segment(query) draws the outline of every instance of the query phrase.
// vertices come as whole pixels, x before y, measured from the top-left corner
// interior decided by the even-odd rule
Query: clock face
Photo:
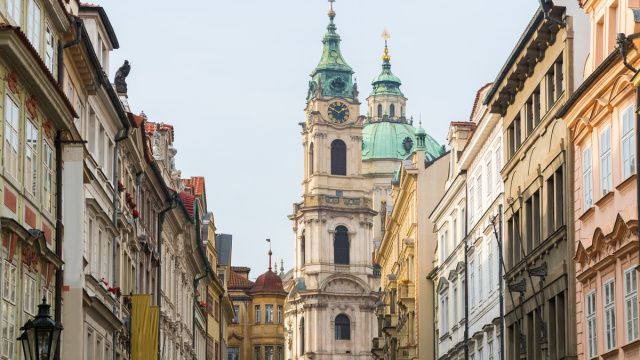
[[[348,120],[349,116],[349,111],[348,107],[344,104],[340,102],[335,102],[330,104],[328,109],[328,113],[329,119],[335,123],[340,123],[340,124],[344,123]]]

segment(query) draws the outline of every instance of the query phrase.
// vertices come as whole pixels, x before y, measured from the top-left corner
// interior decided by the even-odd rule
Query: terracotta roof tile
[[[250,272],[251,268],[247,267],[231,266],[231,270],[238,273],[242,272],[246,272],[246,273]]]
[[[145,128],[146,132],[150,135],[153,135],[156,131],[163,130],[170,131],[171,133],[171,139],[173,142],[174,136],[174,128],[173,126],[168,124],[151,122],[147,121],[145,124]]]
[[[480,96],[483,90],[484,90],[493,84],[492,82],[488,83],[482,87],[477,91],[475,99],[470,116],[469,121],[473,121],[473,118],[476,111],[477,107],[480,102]]]
[[[179,195],[188,211],[190,215],[193,219],[195,207],[194,209],[195,203],[195,196],[189,194],[181,191]]]
[[[232,270],[230,274],[228,285],[229,290],[230,289],[244,289],[249,290],[253,287],[254,283],[255,282],[249,281],[251,280],[246,279]]]
[[[181,183],[185,184],[186,188],[192,190],[193,195],[197,196],[201,196],[203,194],[205,187],[205,181],[204,177],[192,177],[189,179],[180,179]]]
[[[59,85],[57,81],[53,76],[40,56],[37,51],[30,42],[20,27],[4,23],[0,23],[0,31],[14,31],[24,44],[40,66],[41,70],[45,73],[49,80],[56,89],[59,95],[60,95],[74,118],[79,118],[74,107],[62,89]]]
[[[130,122],[133,127],[138,128],[144,123],[145,119],[144,117],[136,115],[130,112],[127,112],[127,115]]]

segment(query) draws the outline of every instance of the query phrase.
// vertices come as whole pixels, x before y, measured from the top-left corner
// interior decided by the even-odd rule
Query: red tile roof
[[[246,273],[250,272],[251,268],[247,267],[231,266],[231,270],[238,273]]]
[[[133,127],[138,128],[144,123],[145,119],[144,117],[133,114],[134,113],[127,112],[127,115],[130,122]]]
[[[232,270],[230,273],[230,275],[228,283],[228,287],[230,290],[237,289],[244,290],[248,290],[252,288],[254,284],[255,283],[251,281],[247,279],[246,279]]]
[[[147,121],[145,124],[145,129],[148,134],[153,135],[156,131],[163,130],[170,131],[171,133],[171,139],[173,142],[174,136],[174,128],[172,125],[161,123],[156,123]]]
[[[283,284],[281,278],[270,269],[267,272],[259,276],[256,281],[250,292],[284,292]]]
[[[195,206],[195,196],[189,194],[181,191],[179,195],[188,211],[190,216],[193,218],[194,214]]]
[[[193,195],[197,196],[201,196],[203,194],[205,187],[205,181],[204,177],[192,177],[189,179],[180,179],[181,183],[185,184],[187,189],[192,189],[193,191]]]
[[[78,118],[78,114],[77,114],[75,109],[62,89],[59,85],[57,81],[53,76],[40,56],[37,51],[30,42],[20,27],[14,26],[4,23],[0,23],[0,31],[11,31],[15,32],[20,39],[35,59],[38,64],[43,72],[47,76],[49,80],[56,89],[59,95],[60,95],[74,118]]]

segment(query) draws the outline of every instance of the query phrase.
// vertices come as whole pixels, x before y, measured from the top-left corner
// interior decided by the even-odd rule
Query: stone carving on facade
[[[29,99],[25,100],[25,106],[27,111],[31,117],[33,119],[37,119],[36,103],[36,99],[35,95],[32,95]]]
[[[12,72],[7,73],[4,79],[12,93],[18,95],[19,93],[18,82],[17,75],[14,71],[10,71]]]
[[[126,78],[129,74],[131,66],[128,60],[125,60],[123,65],[119,68],[115,75],[114,84],[115,82],[117,93],[122,94],[127,94],[127,87]]]
[[[181,171],[176,169],[175,161],[175,157],[177,153],[177,148],[176,150],[173,146],[169,146],[168,150],[169,170],[172,180],[176,180],[180,179],[181,175]],[[184,186],[184,184],[181,185]]]
[[[153,135],[153,143],[152,152],[155,160],[160,160],[162,159],[161,148],[161,136],[160,134],[157,130]]]

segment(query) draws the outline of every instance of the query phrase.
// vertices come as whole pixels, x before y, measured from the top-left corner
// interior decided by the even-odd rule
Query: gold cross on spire
[[[381,37],[385,39],[385,46],[383,60],[389,60],[392,58],[388,55],[387,40],[391,37],[387,29],[385,28],[381,36]]]

